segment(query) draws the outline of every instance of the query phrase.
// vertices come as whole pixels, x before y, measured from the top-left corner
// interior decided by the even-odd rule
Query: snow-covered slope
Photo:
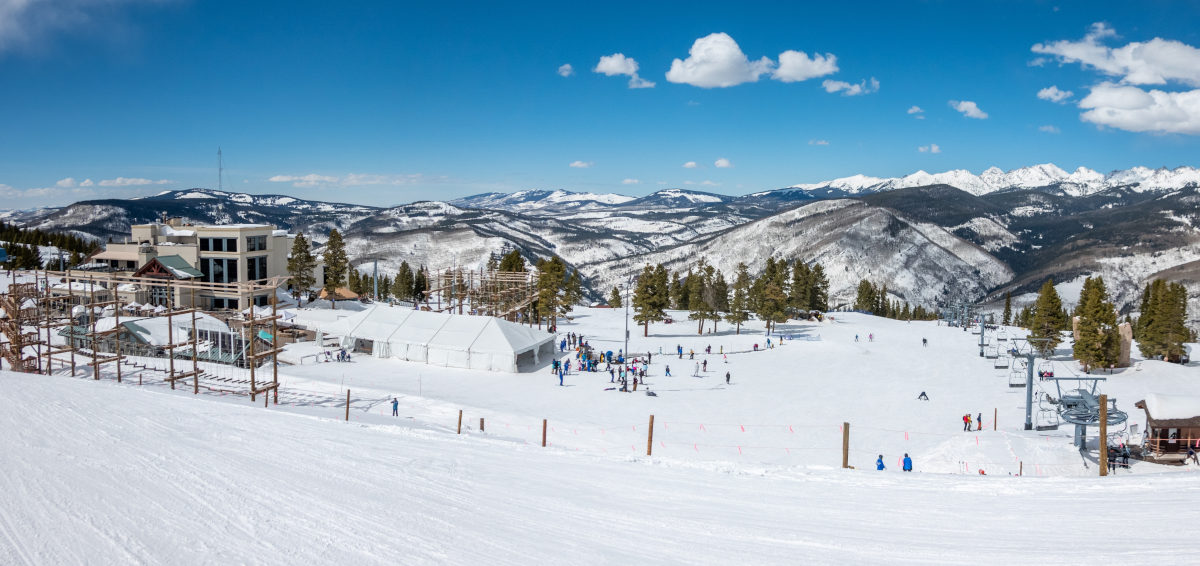
[[[1083,167],[1069,173],[1053,164],[1042,164],[1006,171],[993,167],[977,175],[963,169],[932,174],[922,171],[897,178],[882,178],[859,175],[814,183],[797,184],[782,190],[795,189],[816,192],[833,189],[850,194],[859,194],[938,184],[946,184],[978,196],[995,192],[1054,187],[1071,196],[1084,196],[1117,187],[1131,186],[1138,191],[1166,191],[1200,183],[1200,169],[1188,167],[1150,169],[1142,167],[1114,171],[1106,175]]]
[[[745,262],[753,269],[761,269],[767,256],[821,263],[830,281],[831,304],[852,299],[855,288],[862,279],[887,283],[890,292],[912,303],[932,307],[941,302],[953,300],[973,300],[983,296],[987,290],[1012,278],[1012,270],[982,249],[933,224],[912,222],[884,209],[853,200],[827,200],[813,203],[686,244],[639,256],[584,266],[584,273],[590,276],[599,288],[610,288],[629,274],[638,272],[645,263],[665,265],[669,269],[687,271],[701,256],[726,274],[735,273],[738,262]]]

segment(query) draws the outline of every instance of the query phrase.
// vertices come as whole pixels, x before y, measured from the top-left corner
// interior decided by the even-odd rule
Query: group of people
[[[587,348],[589,344],[584,340],[582,335],[578,335],[572,332],[565,335],[560,342],[560,352],[565,352],[568,348],[575,349],[581,346]]]
[[[963,415],[962,419],[963,421],[963,430],[969,432],[982,430],[982,413],[978,414],[977,418],[973,420],[970,414],[968,413]],[[974,424],[977,428],[971,428]]]
[[[913,464],[912,460],[907,453],[905,453],[902,462],[902,471],[907,472],[913,472]],[[883,461],[883,455],[881,454],[877,458],[876,467],[878,471],[883,471],[887,469]]]
[[[338,362],[351,362],[351,355],[345,348],[341,348],[336,353],[336,354],[328,350],[323,352],[323,361],[328,362],[336,360]]]

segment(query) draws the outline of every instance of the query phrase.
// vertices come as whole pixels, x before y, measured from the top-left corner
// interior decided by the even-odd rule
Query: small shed
[[[1200,450],[1200,396],[1170,395],[1151,393],[1144,400],[1136,402],[1135,406],[1144,410],[1146,415],[1146,435],[1144,453],[1147,460],[1168,461],[1182,461],[1189,446]]]

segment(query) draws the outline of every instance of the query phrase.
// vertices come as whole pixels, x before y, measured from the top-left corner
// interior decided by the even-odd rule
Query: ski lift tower
[[[1026,401],[1024,430],[1033,430],[1032,413],[1033,404],[1034,368],[1037,355],[1035,348],[1033,346],[1034,343],[1050,341],[1046,338],[1027,338],[1015,340],[1026,342],[1024,351],[1019,345],[1014,342],[1013,347],[1014,357],[1024,357],[1026,360],[1026,381],[1025,385],[1026,393]]]
[[[1101,413],[1100,398],[1097,394],[1099,382],[1107,379],[1102,377],[1076,376],[1074,377],[1047,377],[1042,379],[1055,382],[1059,395],[1057,403],[1060,417],[1063,421],[1075,425],[1073,444],[1082,449],[1086,448],[1086,427],[1091,426],[1099,426]],[[1107,399],[1110,405],[1105,412],[1108,426],[1115,426],[1126,422],[1128,418],[1126,412],[1116,409],[1116,399]],[[1076,381],[1081,385],[1076,389],[1063,393],[1061,386],[1062,381]],[[1091,382],[1090,387],[1084,386],[1085,382]],[[1103,438],[1100,450],[1104,449]]]

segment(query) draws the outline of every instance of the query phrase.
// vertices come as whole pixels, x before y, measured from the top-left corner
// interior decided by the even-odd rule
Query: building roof
[[[199,270],[193,267],[184,259],[178,255],[168,255],[166,256],[159,256],[156,258],[162,265],[170,270],[179,278],[191,278],[200,277],[204,274]]]
[[[1200,396],[1167,395],[1155,393],[1151,393],[1146,396],[1145,400],[1139,401],[1136,406],[1145,410],[1147,415],[1147,424],[1152,427],[1163,428],[1200,427]]]
[[[137,261],[139,258],[137,249],[127,250],[119,250],[107,249],[92,256],[92,259],[106,260]]]

